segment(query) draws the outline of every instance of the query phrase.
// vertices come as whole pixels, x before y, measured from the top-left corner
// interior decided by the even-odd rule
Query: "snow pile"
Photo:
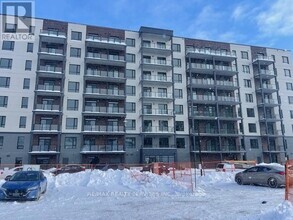
[[[91,171],[87,170],[87,171],[74,174],[64,174],[55,176],[47,175],[49,189],[53,190],[58,189],[73,187],[74,188],[88,188],[96,192],[163,192],[171,194],[182,193],[187,193],[191,191],[183,185],[171,179],[171,177],[164,175],[160,176],[149,172],[140,172],[136,170],[113,170],[103,171],[97,170]]]

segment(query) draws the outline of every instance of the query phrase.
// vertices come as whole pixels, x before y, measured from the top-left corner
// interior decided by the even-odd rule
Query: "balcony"
[[[60,127],[56,124],[34,124],[33,127],[33,131],[51,132],[57,132],[59,131],[58,127]]]
[[[195,111],[191,112],[191,117],[193,117],[197,119],[210,120],[215,120],[217,119],[216,112],[202,111]]]
[[[276,85],[266,84],[262,84],[262,85],[257,87],[256,90],[257,92],[262,93],[260,92],[267,93],[273,93],[277,91],[278,89],[277,90]]]
[[[61,88],[60,86],[50,85],[37,85],[37,89],[36,92],[40,95],[45,95],[56,96],[60,96],[61,94]]]
[[[109,38],[97,36],[98,35],[87,35],[86,38],[86,42],[87,46],[92,47],[102,48],[106,49],[121,50],[125,50],[126,46],[125,41],[121,39],[110,37]]]
[[[198,128],[193,128],[195,129],[190,128],[190,134],[193,134],[199,136],[216,136],[220,135],[218,133],[218,131],[216,127],[200,127],[199,131],[198,133]]]
[[[240,146],[232,145],[223,145],[221,146],[222,152],[226,153],[225,152],[229,153],[234,152],[239,152]]]
[[[173,115],[173,110],[171,109],[142,109],[140,112],[141,115],[148,116],[148,115],[151,116],[168,116],[172,117]]]
[[[40,48],[39,55],[40,59],[51,60],[56,60],[61,61],[65,58],[64,54],[64,50],[63,49],[47,48]]]
[[[140,81],[144,81],[145,84],[155,84],[162,85],[164,84],[169,85],[167,84],[171,85],[172,83],[172,77],[163,76],[153,75],[149,76],[151,75],[142,75],[144,76],[140,78]]]
[[[125,83],[126,80],[124,72],[114,71],[106,71],[94,69],[87,69],[85,73],[85,79],[88,80],[92,81],[109,82],[118,82]]]
[[[191,101],[191,100],[195,103],[216,103],[216,96],[212,95],[198,95],[192,94],[194,95],[189,95],[189,101]]]
[[[157,133],[161,134],[164,133],[168,134],[169,133],[174,134],[174,127],[167,126],[169,127],[161,126],[148,126],[146,127],[142,127],[141,130],[143,133],[155,133],[159,134]]]
[[[104,125],[84,125],[84,127],[83,132],[92,133],[99,133],[114,134],[124,134],[125,132],[124,126],[120,126]]]
[[[233,91],[239,88],[238,83],[237,81],[223,81],[217,80],[216,83],[218,89],[223,90],[228,90]]]
[[[222,112],[218,114],[220,115],[218,116],[220,120],[239,120],[242,118],[238,116],[237,115],[236,113]]]
[[[192,78],[190,82],[190,78],[189,76],[187,80],[188,86],[191,86],[197,88],[214,88],[214,80],[212,79],[198,79]]]
[[[53,43],[65,43],[66,41],[66,33],[61,31],[55,30],[40,30],[40,36],[42,41]]]
[[[229,66],[215,65],[216,74],[218,75],[229,76],[233,76],[237,74],[237,70],[236,67]]]
[[[221,105],[236,105],[240,103],[240,102],[238,97],[224,96],[217,96],[218,103]]]
[[[141,99],[142,98],[156,100],[163,100],[161,99],[167,100],[171,100],[173,99],[173,95],[172,93],[156,92],[144,92],[140,94]]]
[[[281,120],[280,115],[276,114],[269,114],[263,115],[265,114],[260,114],[259,117],[260,122],[274,122],[279,121]]]
[[[236,53],[226,51],[216,50],[211,50],[196,48],[187,48],[186,52],[186,56],[191,58],[206,59],[213,59],[220,61],[230,62],[234,61],[237,57],[236,58]]]
[[[47,65],[45,66],[39,66],[39,69],[37,71],[38,75],[41,76],[53,78],[62,78],[63,76],[63,69],[62,67]]]
[[[117,55],[106,54],[102,53],[98,53],[88,52],[85,59],[86,63],[96,64],[100,65],[104,65],[119,66],[124,67],[126,63],[125,60],[125,56]]]
[[[172,65],[171,61],[156,59],[151,59],[143,58],[141,61],[141,66],[142,64],[144,69],[149,69],[164,70],[168,71],[172,69]]]
[[[125,117],[125,113],[124,108],[105,107],[97,106],[85,106],[85,109],[83,113],[86,115],[97,115],[104,116],[108,117],[117,116]]]
[[[84,145],[82,148],[80,153],[84,154],[101,153],[123,153],[125,152],[124,147],[124,145]]]
[[[60,106],[58,105],[41,104],[40,104],[36,104],[36,108],[33,110],[36,111],[45,112],[46,114],[48,113],[52,114],[61,112],[60,111]]]
[[[125,99],[125,94],[124,90],[109,89],[105,89],[97,88],[87,87],[85,90],[85,95],[88,97],[102,98],[109,99],[114,99],[121,100]]]
[[[273,137],[278,136],[282,136],[282,131],[280,130],[267,129],[269,130],[267,132],[266,129],[261,129],[260,133],[261,133],[262,136],[269,136]]]
[[[238,133],[238,130],[236,129],[229,129],[221,128],[220,131],[220,135],[228,136],[232,136],[236,135],[237,137]]]
[[[268,153],[272,153],[270,152],[274,153],[278,153],[285,152],[284,147],[283,145],[279,145],[275,146],[277,145],[274,145],[270,146],[263,146],[263,152]]]
[[[200,71],[201,73],[205,74],[209,74],[213,75],[213,71],[214,69],[212,64],[208,64],[194,63],[187,63],[187,71],[196,72]]]
[[[60,153],[57,148],[57,146],[53,145],[49,146],[39,145],[33,145],[31,151],[28,153],[33,154],[58,154]]]
[[[255,64],[265,65],[269,65],[275,62],[273,58],[274,57],[269,56],[265,56],[259,55],[255,58],[254,58],[252,63]]]
[[[166,56],[170,56],[172,51],[171,52],[171,47],[170,45],[160,44],[153,43],[147,44],[143,43],[141,46],[141,47],[143,50],[143,55],[144,53],[151,54]]]
[[[275,107],[279,105],[278,100],[274,99],[258,99],[257,102],[258,102],[258,106],[260,107],[264,105],[264,106],[269,107]]]
[[[261,70],[256,72],[255,71],[254,76],[255,78],[270,79],[274,78],[276,76],[274,71],[270,70]]]

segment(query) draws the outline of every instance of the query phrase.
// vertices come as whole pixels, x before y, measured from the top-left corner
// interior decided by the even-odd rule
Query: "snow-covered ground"
[[[48,219],[84,219],[88,220],[95,219],[189,219],[249,219],[278,220],[293,219],[293,208],[291,204],[284,201],[284,188],[278,189],[271,189],[266,187],[248,186],[239,186],[234,181],[234,177],[235,173],[221,173],[213,171],[207,171],[204,176],[197,176],[196,181],[196,187],[192,193],[189,188],[184,186],[167,176],[160,176],[150,173],[141,173],[138,171],[128,170],[118,171],[108,170],[107,172],[96,170],[92,172],[88,170],[84,172],[73,174],[63,174],[56,177],[47,174],[48,182],[48,189],[45,195],[43,195],[39,201],[29,202],[0,202],[0,219],[10,220],[27,219],[31,220]],[[0,179],[0,186],[5,182]]]

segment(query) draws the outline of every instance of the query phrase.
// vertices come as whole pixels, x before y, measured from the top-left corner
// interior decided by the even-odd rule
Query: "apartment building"
[[[174,36],[172,30],[142,27],[137,31],[133,31],[86,25],[43,19],[36,19],[31,31],[35,38],[33,42],[5,40],[1,42],[0,65],[0,163],[5,164],[35,163],[39,164],[72,163],[88,163],[97,156],[103,163],[137,163],[187,161],[216,161],[228,159],[243,160],[254,160],[268,162],[284,162],[286,157],[293,158],[293,99],[292,60],[290,51],[278,49],[178,37]]]

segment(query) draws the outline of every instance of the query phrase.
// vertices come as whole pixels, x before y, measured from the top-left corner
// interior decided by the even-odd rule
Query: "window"
[[[284,56],[282,56],[282,60],[284,64],[285,63],[289,64],[289,60],[288,57]]]
[[[255,117],[255,113],[253,108],[247,108],[247,117]]]
[[[26,116],[20,116],[19,124],[19,128],[26,128]]]
[[[243,73],[250,73],[250,69],[249,65],[242,65],[242,69]]]
[[[131,149],[136,148],[136,138],[134,137],[126,137],[125,140],[125,144],[127,149]]]
[[[176,131],[184,131],[184,121],[176,121],[175,125],[176,124],[175,126],[176,128]]]
[[[181,67],[181,59],[177,59],[175,58],[174,57],[173,62],[174,67]]]
[[[78,110],[79,101],[78,100],[68,99],[67,102],[67,110],[75,111],[79,111]]]
[[[66,118],[66,129],[77,129],[78,123],[78,119],[76,118]]]
[[[25,70],[30,71],[32,68],[32,60],[26,60],[25,63]]]
[[[0,87],[5,88],[9,88],[10,84],[10,77],[0,77]]]
[[[14,46],[15,42],[13,41],[3,41],[2,46],[2,50],[6,50],[13,51],[14,50]]]
[[[179,148],[185,148],[185,138],[176,138],[176,147]]]
[[[136,111],[136,103],[134,102],[126,102],[126,113],[135,113]]]
[[[69,64],[69,74],[72,75],[80,75],[80,65],[73,64]]]
[[[251,85],[251,80],[245,79],[244,80],[244,87],[249,88],[253,87]]]
[[[7,107],[8,103],[8,96],[0,96],[0,107]]]
[[[70,50],[70,57],[81,57],[81,50],[82,49],[78,48],[71,47]]]
[[[172,47],[173,51],[176,52],[181,52],[181,45],[179,44],[173,44]]]
[[[33,43],[28,43],[27,46],[27,52],[31,52],[32,54],[33,50]]]
[[[67,149],[76,149],[77,145],[77,138],[75,137],[65,137],[64,144],[64,148]]]
[[[177,83],[182,83],[182,74],[176,74],[175,72],[174,77],[174,82]]]
[[[34,34],[35,32],[35,26],[30,25],[29,28],[29,32],[30,34]]]
[[[24,149],[24,145],[25,137],[23,136],[18,136],[17,143],[17,149]]]
[[[0,149],[3,147],[4,143],[4,137],[2,136],[0,136]]]
[[[5,23],[5,32],[14,33],[16,32],[17,26],[16,24]]]
[[[21,108],[28,108],[28,97],[22,97],[21,106]]]
[[[290,118],[293,119],[293,110],[290,110]]]
[[[293,104],[293,96],[288,96],[288,98],[289,104]]]
[[[126,130],[135,130],[136,128],[136,120],[126,120]]]
[[[250,139],[250,147],[253,149],[258,149],[259,148],[258,141],[257,139]]]
[[[135,47],[135,39],[130,38],[126,38],[126,45],[131,47]]]
[[[175,114],[179,115],[183,115],[183,105],[175,105]]]
[[[293,90],[293,84],[292,83],[288,83],[287,81],[286,86],[287,90]]]
[[[77,92],[75,93],[79,92],[79,82],[75,82],[69,81],[68,84],[68,92]]]
[[[180,99],[184,98],[183,97],[182,89],[175,89],[174,92],[174,97]]]
[[[249,132],[252,133],[256,133],[256,124],[252,123],[248,123]]]
[[[76,40],[81,41],[82,39],[82,33],[81,32],[71,31],[71,40]]]
[[[249,103],[253,102],[253,95],[251,94],[245,94],[246,100],[246,102],[251,102]]]
[[[0,61],[0,68],[9,69],[13,68],[12,67],[12,59],[5,58],[1,58]]]
[[[126,86],[126,95],[133,96],[135,96],[136,92],[136,90],[135,86]]]
[[[133,54],[127,53],[126,56],[126,62],[135,63],[135,54]]]
[[[0,127],[3,127],[4,129],[6,122],[6,116],[0,116]]]
[[[291,74],[290,69],[284,69],[284,75],[290,77],[291,77]]]
[[[241,51],[241,58],[244,59],[248,59],[248,52],[244,51]]]
[[[166,43],[164,42],[157,42],[157,48],[164,49],[166,49]]]
[[[28,78],[24,78],[23,85],[23,89],[29,89],[30,87],[30,79]]]
[[[136,77],[136,71],[132,69],[126,69],[126,78],[129,79],[135,79]]]

